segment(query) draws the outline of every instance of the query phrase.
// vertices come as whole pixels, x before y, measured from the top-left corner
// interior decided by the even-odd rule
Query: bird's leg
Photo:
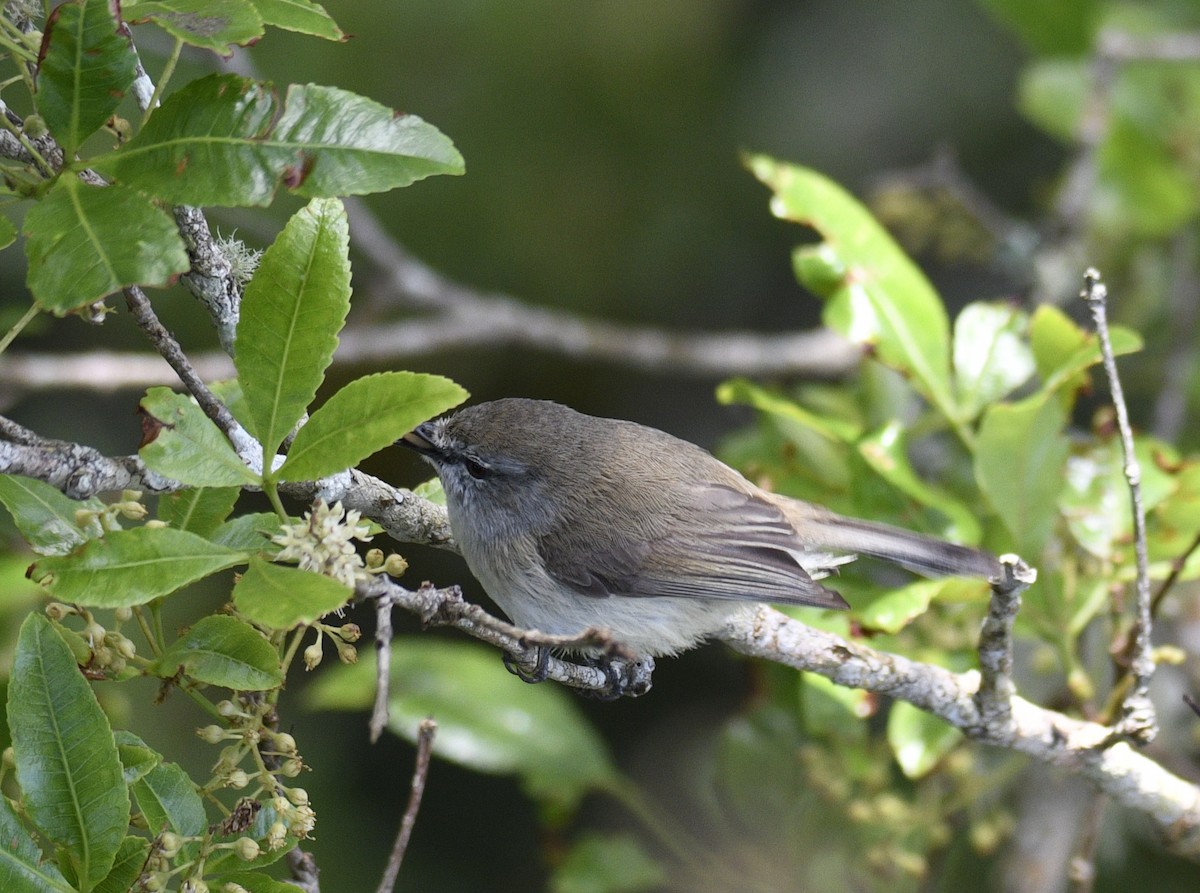
[[[502,652],[502,659],[506,669],[525,683],[534,684],[545,681],[548,675],[548,664],[551,653],[550,647],[540,645],[526,645],[526,650],[521,656],[508,651]],[[533,654],[532,661],[527,660],[531,650]]]

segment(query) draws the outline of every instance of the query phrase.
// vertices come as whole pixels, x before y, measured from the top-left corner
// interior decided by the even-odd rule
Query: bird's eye
[[[476,459],[468,457],[464,460],[464,464],[469,475],[475,479],[483,479],[489,476],[491,470],[484,464]]]

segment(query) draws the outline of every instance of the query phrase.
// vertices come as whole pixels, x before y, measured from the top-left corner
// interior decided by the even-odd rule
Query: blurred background
[[[324,5],[351,39],[336,45],[273,30],[247,54],[262,78],[338,85],[426,119],[452,138],[466,160],[466,176],[437,178],[366,201],[391,234],[422,261],[467,286],[590,317],[669,329],[783,331],[817,326],[821,305],[795,285],[789,252],[807,233],[768,214],[767,191],[742,167],[740,152],[763,152],[818,169],[864,196],[893,173],[925,164],[945,150],[1000,210],[1034,222],[1042,218],[1069,151],[1018,113],[1017,84],[1027,49],[984,5],[957,0],[875,3],[832,0],[529,0],[520,4],[460,0],[331,0]],[[312,772],[304,781],[320,816],[314,851],[330,893],[373,888],[407,796],[414,751],[393,736],[369,747],[365,714],[304,713],[302,674],[290,682],[284,711]],[[637,370],[529,350],[474,347],[415,357],[405,367],[447,375],[467,387],[475,401],[517,394],[554,399],[590,413],[638,420],[713,448],[751,417],[714,401],[715,378]],[[536,807],[513,778],[482,775],[436,760],[400,883],[403,890],[541,890],[560,840],[542,829]],[[660,664],[651,696],[609,704],[579,701],[625,771],[657,796],[666,811],[686,809],[675,795],[720,725],[752,702],[762,671],[713,646]],[[85,417],[87,442],[110,454],[128,454],[138,447],[137,391],[109,393],[31,393],[11,395],[3,412],[46,436],[77,439]],[[978,299],[1024,299],[1031,279],[985,256],[967,260],[924,251],[917,258],[953,307]],[[98,332],[76,320],[44,321],[19,349],[142,348],[135,326],[120,312]],[[300,203],[284,195],[267,211],[212,213],[213,225],[265,246]],[[155,300],[187,349],[213,348],[217,343],[202,309],[181,290]],[[484,599],[457,558],[425,548],[403,549],[412,566],[408,582],[463,583],[469,598]],[[180,697],[147,709],[134,689],[126,707],[156,710],[161,749],[172,753],[200,720]],[[356,269],[354,324],[396,315],[368,264]],[[365,469],[399,485],[413,486],[430,475],[414,456],[395,451],[372,458]],[[18,251],[0,254],[4,312],[15,316],[26,306]],[[576,826],[628,827],[630,819],[610,803],[595,797],[587,801]],[[327,387],[372,370],[342,366]],[[190,77],[208,61],[186,55],[180,71]],[[1186,870],[1161,869],[1163,885]],[[154,66],[154,46],[140,45]]]

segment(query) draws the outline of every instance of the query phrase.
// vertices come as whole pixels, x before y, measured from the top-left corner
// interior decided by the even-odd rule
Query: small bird
[[[823,507],[763,490],[700,447],[653,428],[631,422],[589,416],[554,402],[509,397],[479,404],[417,427],[399,442],[417,451],[435,468],[444,488],[451,528],[472,573],[516,625],[556,635],[576,635],[590,628],[607,630],[615,640],[644,656],[672,655],[696,645],[723,627],[732,613],[749,603],[766,602],[844,610],[848,605],[839,594],[817,582],[860,554],[882,559],[923,574],[993,578],[1002,572],[998,560],[988,553],[885,525],[840,516]]]

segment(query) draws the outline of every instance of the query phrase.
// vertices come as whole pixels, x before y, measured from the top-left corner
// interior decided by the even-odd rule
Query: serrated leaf
[[[15,525],[34,551],[44,555],[63,555],[102,532],[99,522],[93,519],[81,526],[76,522],[76,512],[82,509],[101,510],[104,504],[96,499],[77,501],[71,499],[52,486],[36,479],[13,475],[0,475],[0,501],[13,517]]]
[[[763,155],[747,158],[748,168],[775,193],[770,206],[775,216],[814,227],[825,240],[819,245],[797,248],[794,258],[798,280],[826,300],[825,323],[854,342],[873,345],[877,358],[911,378],[916,389],[949,419],[959,418],[950,385],[949,321],[939,296],[922,273],[862,204],[831,180],[810,169],[780,163]]]
[[[233,601],[239,612],[250,621],[272,629],[289,629],[301,623],[311,623],[323,616],[344,606],[353,594],[351,588],[329,577],[292,567],[275,564],[255,558],[233,589]]]
[[[35,839],[13,812],[6,797],[0,796],[0,840],[3,844],[0,848],[0,888],[7,893],[76,893],[76,888],[67,882],[53,862],[46,861]]]
[[[245,46],[261,38],[264,33],[263,21],[254,4],[243,0],[144,0],[126,10],[129,20],[135,23],[152,21],[169,34],[185,43],[228,57],[236,46]]]
[[[253,421],[253,427],[267,457],[273,455],[315,396],[338,343],[337,335],[344,323],[350,305],[350,268],[348,258],[348,225],[344,207],[335,199],[317,199],[293,216],[264,256],[244,295],[237,331],[235,364]]]
[[[364,194],[403,186],[430,175],[462,173],[462,159],[450,141],[432,126],[412,115],[398,115],[380,104],[337,88],[291,85],[281,114],[279,98],[270,86],[233,75],[213,75],[197,80],[169,97],[131,141],[117,151],[93,160],[91,165],[166,202],[198,205],[248,206],[269,204],[281,180],[292,190],[308,197]]]
[[[175,223],[167,212],[135,191],[117,186],[100,187],[84,185],[72,174],[61,176],[47,195],[28,210],[23,226],[29,270],[27,284],[41,307],[60,316],[132,285],[163,287],[190,268],[190,262]]]
[[[963,738],[962,732],[941,719],[902,701],[898,701],[893,704],[888,716],[887,733],[888,741],[898,764],[907,777],[914,779],[921,778],[933,769],[941,759],[953,749]]]
[[[109,723],[65,642],[42,614],[30,614],[20,628],[8,694],[7,713],[16,765],[16,775],[28,816],[49,839],[55,842],[70,862],[84,889],[90,889],[107,875],[126,834],[130,812],[118,754]]]
[[[39,54],[35,99],[38,110],[69,160],[73,157],[84,140],[101,127],[116,110],[135,78],[137,59],[129,40],[118,33],[117,3],[112,0],[80,0],[59,5],[48,17]]]
[[[138,736],[126,730],[115,730],[114,738],[123,769],[123,777],[127,785],[143,777],[162,762],[162,756],[151,748]]]
[[[225,548],[187,531],[141,527],[128,530],[113,531],[90,541],[69,555],[42,559],[31,566],[31,578],[46,585],[55,598],[84,606],[113,608],[140,605],[224,569],[247,562],[249,556],[244,552]]]
[[[278,551],[280,547],[270,542],[270,537],[280,532],[280,519],[275,513],[251,513],[232,518],[220,526],[210,537],[211,541],[218,545],[252,554],[261,553],[271,555]]]
[[[189,531],[209,539],[226,520],[233,509],[241,491],[239,487],[199,487],[191,488],[160,496],[158,506],[158,518],[176,529]]]
[[[141,873],[149,851],[150,841],[136,836],[127,836],[122,843],[110,872],[94,889],[91,893],[128,893]]]
[[[953,356],[958,398],[965,418],[973,418],[988,405],[1006,396],[1029,379],[1035,370],[1035,362],[1027,340],[1028,318],[1023,311],[1006,304],[976,302],[965,307],[955,320]]]
[[[439,723],[433,753],[480,772],[519,775],[533,796],[570,807],[589,790],[613,782],[616,771],[601,739],[579,710],[576,700],[560,687],[516,685],[493,650],[473,644],[406,637],[393,642],[389,729],[413,741],[420,721],[432,714]],[[374,690],[372,662],[362,661],[355,665],[334,667],[322,674],[306,692],[310,704],[317,709],[369,709]]]
[[[205,830],[207,819],[203,803],[192,781],[180,766],[171,762],[162,762],[130,787],[151,834],[169,830],[183,837],[193,837],[201,835]]]
[[[224,615],[212,615],[201,619],[165,651],[158,662],[156,671],[165,678],[171,677],[182,667],[188,676],[201,682],[241,691],[263,691],[278,687],[282,682],[278,654],[260,633],[248,624],[236,618]]]
[[[1019,403],[994,405],[985,413],[980,427],[975,456],[975,475],[980,487],[1008,530],[1017,549],[1027,560],[1036,562],[1047,544],[1057,516],[1058,496],[1064,485],[1064,469],[1069,447],[1064,431],[1066,416],[1061,403],[1044,391]]]
[[[309,0],[252,0],[266,24],[281,28],[330,40],[344,41],[347,37],[322,6]]]
[[[315,411],[297,434],[285,462],[276,473],[279,480],[314,480],[356,465],[366,457],[391,444],[422,422],[459,404],[468,396],[466,391],[450,380],[440,376],[408,372],[389,372],[366,376],[349,383]]]
[[[195,487],[231,487],[260,483],[260,477],[242,461],[222,432],[189,396],[176,393],[165,387],[156,387],[148,390],[139,405],[140,411],[161,425],[153,438],[139,449],[139,455],[148,467],[165,476]]]

